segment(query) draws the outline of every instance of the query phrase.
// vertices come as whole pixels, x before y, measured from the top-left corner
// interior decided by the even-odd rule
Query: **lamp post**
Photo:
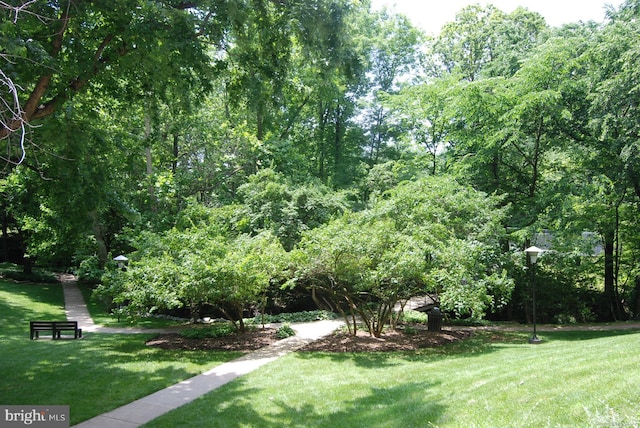
[[[529,259],[532,265],[532,299],[533,313],[533,336],[529,339],[529,343],[534,344],[538,344],[542,341],[537,337],[536,324],[536,287],[535,283],[536,269],[537,259],[539,255],[544,251],[537,247],[533,246],[526,249],[525,252],[529,257]]]
[[[126,267],[128,260],[128,258],[127,257],[123,255],[120,255],[112,259],[117,262],[118,268],[124,271],[125,269],[126,271]]]

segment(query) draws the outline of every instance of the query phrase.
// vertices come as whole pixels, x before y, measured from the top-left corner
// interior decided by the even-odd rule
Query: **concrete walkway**
[[[65,312],[68,320],[76,320],[83,333],[90,332],[120,334],[153,333],[167,333],[179,331],[181,328],[146,329],[127,327],[115,328],[102,326],[94,323],[89,312],[81,292],[75,283],[72,275],[59,276],[63,287],[65,303]]]
[[[293,324],[292,328],[297,332],[296,336],[281,340],[273,344],[216,367],[208,371],[111,411],[93,418],[74,426],[81,428],[126,428],[137,427],[196,399],[233,380],[306,345],[331,333],[341,326],[344,322],[336,320],[328,320],[308,323]],[[143,333],[166,332],[166,330],[124,328],[120,329],[103,327],[95,324],[88,311],[82,295],[71,275],[60,277],[63,286],[67,319],[78,320],[82,332],[113,333]]]

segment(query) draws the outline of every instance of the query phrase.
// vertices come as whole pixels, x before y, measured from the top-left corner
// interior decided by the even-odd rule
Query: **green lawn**
[[[556,332],[543,334],[544,343],[540,345],[527,344],[528,333],[479,333],[468,342],[433,350],[402,354],[353,354],[297,353],[282,358],[146,425],[150,427],[278,427],[285,426],[308,427],[493,427],[637,427],[640,423],[640,352],[640,333],[628,331],[609,332]]]
[[[56,284],[39,285],[10,283],[0,280],[0,365],[2,376],[0,383],[0,403],[6,405],[70,405],[71,421],[72,425],[125,404],[200,373],[236,357],[240,353],[224,352],[171,351],[146,347],[144,343],[151,335],[116,335],[87,333],[84,339],[52,341],[48,338],[30,341],[28,320],[43,319],[49,320],[65,319],[63,305],[64,301],[62,287]]]
[[[542,333],[543,344],[528,345],[529,333],[481,332],[464,342],[432,350],[411,353],[361,354],[297,353],[288,355],[148,424],[152,427],[360,427],[408,427],[421,426],[458,427],[540,427],[551,426],[636,427],[640,425],[640,352],[640,332],[626,330],[607,332],[564,332]],[[166,351],[148,348],[143,344],[149,335],[123,335],[89,334],[82,340],[29,340],[28,323],[30,319],[64,319],[63,296],[60,285],[23,285],[0,281],[0,365],[2,372],[0,404],[67,404],[71,406],[72,425],[192,376],[234,357],[235,353]]]

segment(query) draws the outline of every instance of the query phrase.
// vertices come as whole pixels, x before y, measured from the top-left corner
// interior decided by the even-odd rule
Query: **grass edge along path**
[[[542,345],[528,345],[526,332],[478,332],[467,342],[419,352],[382,354],[370,353],[335,354],[325,353],[299,353],[288,355],[189,404],[148,423],[145,427],[279,427],[283,426],[310,427],[360,426],[383,427],[431,426],[444,427],[545,427],[549,426],[613,427],[639,427],[640,421],[639,362],[640,331],[569,331],[544,333]]]
[[[14,283],[0,279],[0,334],[2,378],[0,385],[0,403],[4,405],[70,405],[71,425],[111,410],[208,370],[243,354],[236,352],[208,351],[170,351],[147,347],[144,342],[154,335],[142,334],[118,334],[86,333],[84,339],[54,341],[47,338],[33,341],[29,339],[29,320],[40,319],[65,319],[63,291],[61,284],[30,284]]]

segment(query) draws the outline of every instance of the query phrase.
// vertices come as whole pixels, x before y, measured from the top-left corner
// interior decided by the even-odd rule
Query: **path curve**
[[[106,413],[73,426],[81,428],[131,428],[140,426],[205,394],[284,355],[295,351],[312,342],[330,334],[343,325],[343,320],[324,320],[312,322],[292,324],[291,327],[296,331],[296,335],[267,346],[205,372]],[[65,301],[65,311],[68,319],[78,320],[80,328],[87,332],[106,333],[163,333],[176,330],[160,329],[119,328],[108,328],[95,324],[87,308],[86,304],[73,276],[67,274],[58,276],[63,286]]]

